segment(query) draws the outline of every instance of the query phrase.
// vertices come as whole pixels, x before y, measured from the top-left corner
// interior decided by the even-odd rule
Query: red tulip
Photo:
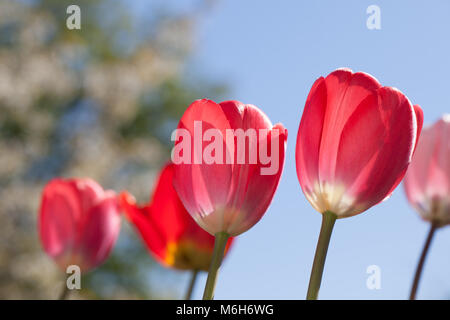
[[[415,148],[423,122],[423,115],[419,106],[412,106],[408,98],[395,88],[382,87],[376,79],[363,72],[352,73],[350,69],[339,69],[329,74],[326,78],[320,77],[313,85],[307,99],[298,132],[296,150],[296,163],[298,179],[305,195],[314,208],[322,214],[322,224],[311,273],[307,295],[307,299],[317,299],[323,273],[329,242],[336,219],[356,215],[389,197],[404,176]]]
[[[214,237],[199,227],[186,210],[180,200],[172,184],[174,172],[174,164],[168,164],[162,170],[155,189],[152,199],[150,203],[142,207],[137,205],[134,198],[128,192],[122,192],[120,196],[121,201],[121,205],[127,216],[137,229],[152,255],[161,263],[166,266],[173,267],[177,269],[208,270],[214,246]],[[230,239],[227,245],[231,244],[232,239]]]
[[[390,196],[393,191],[403,178],[411,159],[423,122],[423,115],[419,106],[412,106],[408,98],[395,88],[381,86],[377,80],[368,74],[360,72],[354,73],[347,69],[338,69],[325,78],[321,77],[314,83],[307,99],[297,136],[296,157],[297,174],[303,191],[308,200],[316,210],[322,213],[328,211],[333,212],[339,218],[352,216],[362,212]]]
[[[202,228],[214,235],[222,232],[232,236],[240,235],[259,221],[269,206],[279,182],[284,163],[287,130],[280,124],[273,126],[267,116],[254,105],[246,105],[237,101],[226,101],[218,104],[210,100],[203,99],[193,102],[185,112],[179,123],[176,133],[175,144],[172,154],[172,160],[176,163],[175,168],[174,186],[187,210]]]
[[[404,184],[405,189],[408,200],[424,219],[439,227],[445,225],[450,224],[450,116],[445,116],[432,126],[424,129],[419,140],[418,146],[410,166],[405,177]]]
[[[87,272],[98,266],[107,258],[117,239],[120,228],[120,215],[115,193],[111,191],[104,191],[101,186],[91,179],[54,179],[45,186],[43,191],[39,219],[39,227],[41,242],[46,253],[56,261],[59,266],[65,270],[70,265],[78,265],[82,272]]]

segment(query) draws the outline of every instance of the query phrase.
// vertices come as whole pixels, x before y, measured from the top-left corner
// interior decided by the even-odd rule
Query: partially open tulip
[[[220,263],[226,240],[229,236],[236,236],[246,231],[259,221],[269,206],[279,182],[284,163],[287,130],[280,124],[273,126],[267,116],[255,106],[235,101],[226,101],[218,104],[210,100],[203,99],[193,102],[184,113],[172,138],[176,141],[172,154],[172,160],[175,164],[174,186],[187,210],[201,227],[216,237],[216,254],[211,266],[204,297],[211,300],[215,277],[211,274],[216,273]]]
[[[127,192],[122,192],[120,196],[121,207],[125,211],[126,215],[139,232],[147,247],[156,260],[166,266],[184,270],[208,270],[211,260],[214,244],[214,237],[199,227],[186,210],[180,200],[172,185],[174,170],[174,164],[168,164],[162,170],[156,185],[153,195],[149,204],[142,206],[137,205],[135,199]]]
[[[339,218],[352,216],[362,212],[390,196],[395,188],[401,181],[411,160],[416,140],[419,135],[423,121],[422,111],[419,106],[412,106],[408,98],[395,88],[381,86],[377,80],[370,75],[362,72],[353,73],[347,69],[338,69],[325,78],[321,77],[314,83],[306,102],[297,137],[296,155],[297,175],[304,193],[310,203],[319,212],[331,211]]]
[[[210,100],[203,99],[193,102],[185,112],[179,123],[172,159],[176,163],[175,168],[174,186],[187,210],[201,227],[213,235],[222,232],[235,236],[243,233],[259,221],[267,209],[274,195],[283,169],[287,131],[281,124],[273,125],[265,114],[254,105],[246,105],[237,101],[226,101],[218,104]]]
[[[424,220],[430,222],[431,227],[421,255],[415,276],[410,296],[411,299],[415,299],[421,274],[426,257],[429,248],[434,234],[437,228],[450,224],[450,115],[446,115],[432,126],[425,128],[420,137],[418,145],[404,180],[404,186],[408,200],[411,204],[418,212]]]
[[[39,229],[41,241],[45,252],[56,261],[65,272],[68,265],[78,265],[82,272],[87,272],[100,265],[109,255],[118,237],[120,229],[120,213],[115,193],[111,191],[104,191],[101,186],[91,179],[53,179],[43,189],[39,220]]]
[[[395,88],[381,86],[377,80],[368,74],[360,72],[354,73],[348,69],[338,69],[325,78],[321,77],[313,84],[307,99],[298,131],[296,150],[297,175],[306,198],[316,210],[323,214],[324,221],[322,231],[327,234],[319,243],[322,251],[326,251],[334,222],[338,218],[349,217],[360,213],[389,197],[404,176],[410,162],[423,121],[423,115],[419,106],[413,106],[405,95]],[[316,298],[321,276],[314,274],[315,289],[310,288],[308,298]],[[318,257],[317,269],[323,268],[324,257]]]

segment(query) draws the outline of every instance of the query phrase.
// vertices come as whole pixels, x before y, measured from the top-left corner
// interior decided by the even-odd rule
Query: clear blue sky
[[[409,0],[385,1],[331,1],[250,1],[226,0],[217,2],[210,11],[202,15],[196,30],[196,51],[192,67],[197,72],[211,78],[222,79],[232,87],[226,99],[235,99],[258,106],[269,116],[273,123],[282,122],[289,132],[285,170],[273,202],[263,219],[252,229],[238,238],[235,246],[225,262],[218,280],[216,299],[305,299],[306,291],[321,220],[321,216],[307,202],[297,180],[295,168],[295,140],[306,97],[315,79],[339,67],[347,67],[372,74],[384,85],[397,87],[424,110],[426,123],[434,122],[442,114],[450,111],[449,79],[450,65],[449,18],[450,0],[415,1]],[[389,200],[357,216],[337,221],[328,254],[320,295],[321,299],[407,299],[416,264],[429,227],[408,204],[401,184]],[[450,227],[438,231],[431,248],[419,290],[418,298],[450,298]],[[371,3],[381,7],[381,30],[368,30],[366,26],[366,9]],[[366,286],[366,267],[374,264],[381,268],[381,290],[369,290]],[[186,10],[194,1],[183,1],[173,7],[177,10]],[[202,276],[194,296],[200,298],[206,276]]]

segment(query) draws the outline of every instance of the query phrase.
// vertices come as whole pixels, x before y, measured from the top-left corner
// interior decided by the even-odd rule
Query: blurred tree
[[[213,85],[203,79],[186,79],[184,68],[193,48],[193,29],[200,10],[204,8],[201,1],[188,13],[178,14],[155,10],[139,18],[132,9],[135,1],[96,1],[80,0],[76,2],[81,8],[82,30],[67,30],[66,25],[66,9],[73,1],[49,0],[1,0],[0,5],[0,275],[0,298],[55,298],[61,290],[65,276],[42,251],[38,239],[36,220],[42,186],[54,176],[68,176],[90,177],[98,181],[106,188],[117,190],[127,189],[142,201],[148,200],[156,171],[168,158],[170,135],[184,109],[195,99],[205,96],[215,98],[226,90],[223,85]],[[153,263],[140,241],[125,222],[119,241],[111,257],[105,265],[83,278],[80,298],[157,298],[175,296],[175,283],[162,295],[151,288],[154,282],[167,276],[167,272]]]

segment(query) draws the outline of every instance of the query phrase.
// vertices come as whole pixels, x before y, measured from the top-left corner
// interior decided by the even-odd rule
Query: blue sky
[[[197,25],[195,51],[191,67],[196,72],[214,79],[220,79],[229,84],[230,90],[226,98],[253,104],[262,109],[274,123],[282,122],[289,132],[285,169],[279,187],[272,204],[263,219],[252,229],[238,238],[220,273],[216,290],[216,299],[305,299],[306,291],[322,216],[313,210],[305,198],[297,180],[295,168],[295,140],[306,97],[315,79],[326,75],[338,67],[347,67],[372,74],[384,85],[397,87],[410,98],[413,104],[421,105],[425,114],[425,123],[431,123],[450,110],[449,82],[450,66],[450,43],[448,39],[450,2],[446,0],[415,1],[409,0],[385,1],[266,1],[256,0],[248,1],[229,0],[216,2],[212,8],[201,16]],[[404,299],[408,296],[415,267],[429,227],[408,204],[401,184],[389,200],[357,216],[337,221],[332,237],[319,298],[324,299]],[[437,232],[431,248],[419,289],[418,299],[450,298],[450,227]],[[368,30],[366,8],[374,3],[381,8],[381,30]],[[366,286],[368,265],[378,265],[381,269],[381,290],[369,290]],[[201,298],[206,274],[200,279],[193,297]],[[194,1],[182,1],[173,7],[177,10],[186,10]]]

